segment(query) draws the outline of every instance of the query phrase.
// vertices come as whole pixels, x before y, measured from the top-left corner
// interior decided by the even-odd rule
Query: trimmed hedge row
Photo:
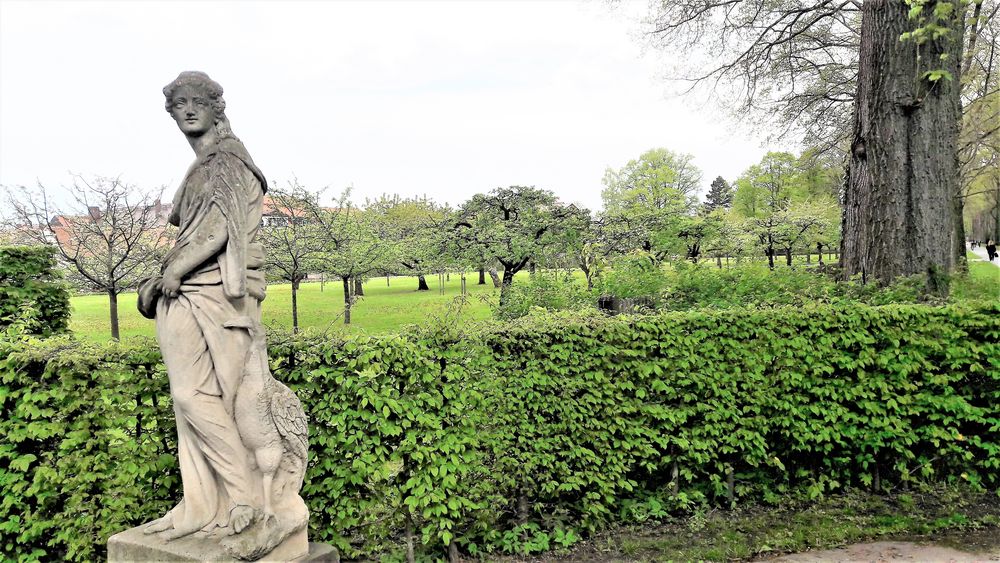
[[[67,331],[70,313],[69,292],[65,284],[60,282],[56,269],[55,249],[51,247],[0,246],[0,330],[9,325],[29,308],[37,312],[37,320],[29,327],[31,331],[46,336]]]
[[[574,314],[542,315],[461,335],[453,326],[403,336],[361,337],[342,342],[309,336],[271,339],[272,366],[277,376],[297,390],[310,416],[310,467],[304,493],[311,510],[312,539],[335,543],[348,555],[401,553],[409,538],[420,558],[444,558],[450,549],[474,554],[488,551],[535,552],[575,542],[581,533],[613,521],[686,509],[694,503],[724,505],[744,499],[769,500],[791,491],[818,495],[848,487],[892,488],[932,481],[963,481],[995,490],[1000,475],[1000,304],[940,307],[905,305],[676,313],[652,316],[603,318]],[[180,493],[166,380],[153,342],[96,346],[61,337],[42,341],[10,336],[0,342],[0,547],[9,558],[90,560],[101,556],[108,535],[162,514]]]

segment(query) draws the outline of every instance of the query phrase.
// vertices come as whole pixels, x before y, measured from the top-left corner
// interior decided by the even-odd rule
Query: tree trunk
[[[823,244],[821,243],[817,243],[818,263],[818,264],[821,268],[824,264],[823,259]]]
[[[107,291],[109,299],[109,309],[111,333],[111,338],[118,341],[120,338],[118,307],[118,292],[114,289],[110,289]]]
[[[954,232],[952,238],[952,249],[954,261],[954,268],[956,272],[968,273],[968,265],[965,242],[966,238],[966,232],[964,226],[964,198],[957,192],[953,199],[953,210]]]
[[[409,514],[407,514],[404,530],[404,535],[406,550],[406,559],[407,563],[415,563],[415,532],[413,522]]]
[[[790,268],[793,264],[793,260],[792,251],[791,247],[787,247],[785,250],[786,265]]]
[[[507,302],[509,291],[513,281],[514,273],[512,270],[505,268],[503,274],[503,278],[501,286],[500,305],[503,306]]]
[[[490,269],[488,272],[490,276],[495,289],[501,287],[501,281],[499,275],[495,269]]]
[[[478,285],[484,285],[486,284],[485,277],[485,269],[486,268],[480,267],[478,271],[479,278],[478,279]]]
[[[951,34],[918,46],[913,40],[900,41],[901,33],[913,30],[906,3],[895,0],[867,0],[863,3],[858,82],[854,111],[854,128],[846,178],[840,263],[845,280],[855,274],[888,282],[899,276],[919,273],[928,275],[929,289],[940,292],[939,275],[951,271],[955,262],[951,239],[955,231],[953,198],[958,192],[959,173],[956,146],[961,112],[959,96],[962,26],[950,21]],[[942,69],[952,73],[952,80],[942,78],[933,83],[921,75],[931,69]],[[933,13],[935,1],[924,6],[924,13]]]
[[[534,261],[529,262],[529,275],[533,276],[536,272],[536,265]]]
[[[581,270],[585,275],[585,278],[587,282],[587,287],[589,291],[593,289],[592,273],[591,268],[586,265],[585,263],[581,263],[579,266]]]
[[[363,283],[362,279],[359,277],[354,279],[354,295],[364,296]]]
[[[351,308],[352,304],[351,293],[351,281],[349,276],[342,278],[344,294],[344,324],[351,324]]]
[[[418,275],[418,286],[417,291],[429,291],[429,287],[423,274]]]
[[[775,266],[774,261],[774,251],[773,247],[769,246],[766,250],[766,254],[768,259],[769,269],[773,271]]]
[[[297,302],[297,292],[299,288],[299,281],[293,281],[291,285],[291,297],[292,311],[293,329],[293,333],[297,333],[299,329],[298,311]]]

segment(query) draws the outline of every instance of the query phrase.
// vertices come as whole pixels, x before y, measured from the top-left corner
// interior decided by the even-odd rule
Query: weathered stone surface
[[[218,538],[206,537],[201,533],[191,535],[168,542],[156,535],[144,534],[140,526],[112,536],[108,542],[108,563],[124,563],[156,561],[183,561],[234,562],[239,560],[230,556],[220,543]],[[308,562],[339,563],[339,552],[334,548],[326,544],[308,543],[304,529],[288,538],[260,560],[264,562]]]
[[[308,457],[307,417],[297,396],[270,373],[260,304],[265,295],[263,246],[254,241],[261,221],[266,179],[229,125],[222,87],[202,72],[184,72],[163,89],[166,108],[196,155],[176,194],[169,222],[178,227],[176,243],[164,257],[160,275],[141,281],[137,306],[147,318],[155,318],[157,336],[169,380],[176,425],[183,496],[166,514],[142,527],[113,537],[108,544],[113,561],[157,559],[149,550],[189,560],[295,560],[308,555],[308,509],[300,495]],[[217,530],[216,537],[206,537],[201,530]]]

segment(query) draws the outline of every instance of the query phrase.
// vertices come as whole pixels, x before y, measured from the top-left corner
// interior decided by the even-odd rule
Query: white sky
[[[671,55],[643,52],[636,35],[646,4],[625,4],[613,10],[605,3],[501,1],[403,2],[69,2],[0,0],[0,185],[44,183],[52,190],[71,183],[70,173],[115,176],[148,189],[164,185],[169,198],[194,155],[163,107],[162,87],[183,70],[203,70],[224,86],[230,122],[270,181],[284,183],[294,175],[308,188],[353,186],[357,200],[389,193],[423,195],[454,204],[493,187],[520,184],[552,189],[562,200],[599,209],[604,168],[621,166],[650,148],[662,147],[693,154],[704,175],[704,188],[719,174],[731,180],[764,154],[759,140],[741,136],[745,128],[726,120],[714,107],[699,107],[693,100],[669,98],[661,70]]]

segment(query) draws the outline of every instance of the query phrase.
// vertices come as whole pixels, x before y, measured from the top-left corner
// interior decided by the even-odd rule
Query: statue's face
[[[171,114],[181,131],[189,136],[201,136],[215,126],[215,118],[210,99],[205,91],[199,88],[185,85],[176,89],[174,93],[171,108]]]

